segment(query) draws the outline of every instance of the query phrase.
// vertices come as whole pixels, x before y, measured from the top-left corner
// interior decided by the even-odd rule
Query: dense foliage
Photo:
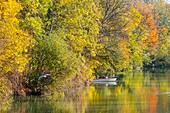
[[[68,85],[73,88],[72,82],[75,83],[84,82],[95,77],[95,75],[100,75],[104,74],[110,76],[117,72],[122,72],[134,69],[143,69],[144,67],[167,66],[170,64],[170,13],[170,5],[163,1],[143,0],[138,1],[120,0],[17,0],[1,0],[0,5],[0,80],[2,77],[5,81],[9,81],[12,85],[7,87],[5,84],[0,85],[0,89],[4,89],[10,86],[12,91],[17,94],[24,95],[27,93],[37,93],[46,94],[48,91],[51,95],[58,91],[63,92],[68,90],[62,90],[61,87],[68,88],[63,85]],[[38,80],[38,77],[47,73],[51,74],[51,76],[44,79]]]

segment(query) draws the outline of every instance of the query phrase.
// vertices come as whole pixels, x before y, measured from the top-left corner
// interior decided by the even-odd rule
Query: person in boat
[[[109,78],[107,76],[103,75],[98,78],[100,79],[104,79]]]

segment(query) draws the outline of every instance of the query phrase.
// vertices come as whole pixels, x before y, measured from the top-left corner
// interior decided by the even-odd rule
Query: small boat
[[[37,79],[40,80],[43,78],[45,78],[51,76],[51,74],[44,74],[42,75]]]
[[[97,79],[90,81],[92,82],[115,82],[116,81],[118,77],[112,77],[110,78]]]

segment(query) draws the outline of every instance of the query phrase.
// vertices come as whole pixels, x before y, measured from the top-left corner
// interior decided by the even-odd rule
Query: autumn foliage
[[[170,17],[170,6],[162,2],[150,1],[146,3],[146,1],[112,0],[44,0],[40,1],[30,0],[1,0],[0,3],[0,79],[9,80],[14,87],[12,88],[13,92],[22,92],[25,94],[28,90],[36,93],[38,92],[43,94],[44,92],[53,91],[59,90],[61,92],[58,88],[66,82],[70,85],[73,82],[81,83],[94,78],[98,75],[100,76],[104,74],[111,76],[117,72],[123,72],[135,69],[142,69],[147,66],[165,66],[170,64],[170,48],[169,33],[170,29],[168,21]],[[53,76],[47,80],[38,81],[38,77],[44,73],[49,73]]]

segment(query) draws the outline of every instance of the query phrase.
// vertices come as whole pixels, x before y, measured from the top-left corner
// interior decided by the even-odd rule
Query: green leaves
[[[35,45],[32,52],[32,58],[33,58],[30,63],[31,65],[30,75],[30,79],[35,78],[39,78],[37,77],[45,73],[50,73],[52,76],[51,80],[55,83],[60,82],[57,80],[63,81],[74,77],[79,70],[79,60],[80,59],[76,58],[76,54],[69,50],[68,46],[64,40],[56,35],[52,34],[51,35],[42,40],[41,40],[36,44]],[[38,89],[37,83],[38,79],[34,79],[30,84],[32,85],[30,86],[37,87]],[[47,83],[43,83],[41,84],[45,84]]]

